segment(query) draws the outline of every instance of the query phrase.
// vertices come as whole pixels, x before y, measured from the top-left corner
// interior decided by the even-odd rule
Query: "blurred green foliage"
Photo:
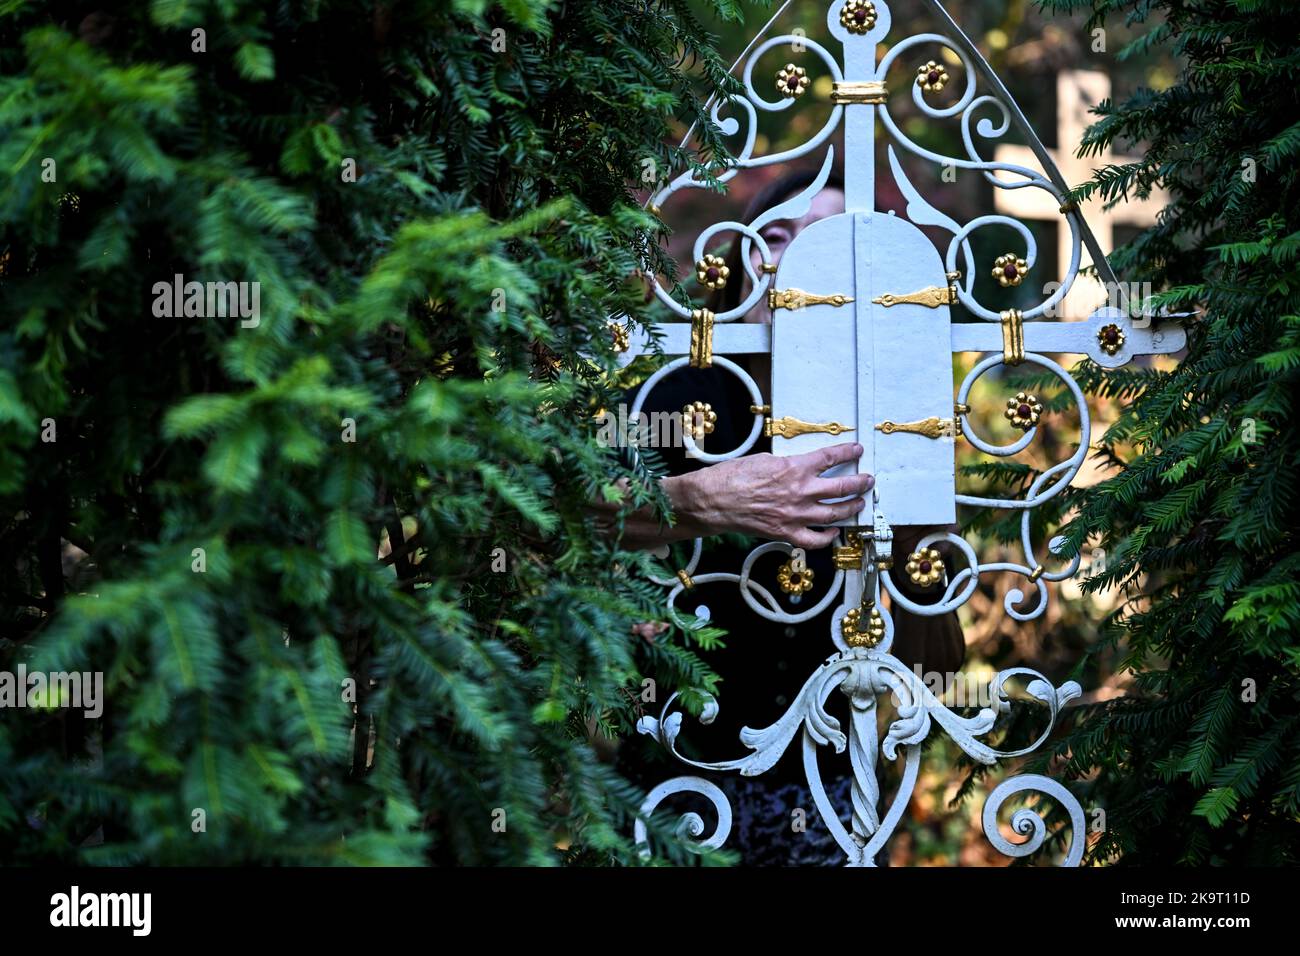
[[[422,2],[402,4],[161,0],[107,11],[72,3],[4,3],[0,13],[0,567],[0,668],[103,671],[107,708],[97,721],[73,711],[6,711],[0,729],[0,860],[112,863],[635,863],[630,820],[641,795],[600,759],[591,737],[633,732],[643,669],[682,685],[707,686],[711,677],[681,636],[640,641],[630,626],[658,615],[659,592],[640,575],[649,558],[619,551],[599,534],[583,505],[621,477],[595,439],[594,411],[609,402],[610,314],[642,315],[632,276],[659,225],[629,195],[644,158],[679,167],[691,158],[665,145],[669,121],[700,115],[685,56],[711,85],[728,82],[704,32],[679,2]],[[184,281],[258,283],[260,316],[156,316],[153,285]],[[663,504],[638,472],[628,496]],[[695,860],[671,840],[661,857]]]

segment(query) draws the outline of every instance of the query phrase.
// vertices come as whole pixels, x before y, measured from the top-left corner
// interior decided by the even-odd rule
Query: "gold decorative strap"
[[[1004,364],[1015,366],[1021,364],[1024,360],[1023,314],[1020,310],[1010,309],[1001,313],[1001,322],[1003,337]]]
[[[885,82],[879,81],[837,81],[832,84],[831,100],[833,104],[841,105],[852,104],[867,104],[876,105],[886,103],[888,92]]]
[[[1077,202],[1071,200],[1064,203],[1059,206],[1059,212],[1062,214],[1068,214],[1072,212],[1077,212],[1079,208]]]
[[[759,415],[768,415],[771,411],[771,406],[767,404],[762,405],[752,405],[748,408],[752,414]]]
[[[774,420],[769,418],[765,421],[763,433],[766,437],[781,437],[789,439],[808,433],[827,433],[835,435],[855,430],[838,422],[820,423],[810,423],[788,416]]]
[[[692,312],[692,322],[689,366],[696,368],[710,368],[712,363],[712,339],[715,314],[707,309],[697,309]]]
[[[919,434],[932,439],[955,435],[957,426],[954,419],[942,419],[932,416],[922,420],[904,423],[897,423],[887,420],[876,425],[875,429],[888,435],[898,432],[912,433]]]
[[[654,204],[650,204],[648,208],[649,212],[653,215],[657,217],[661,217],[661,210],[659,206]]]
[[[967,415],[971,410],[971,406],[969,404],[961,403],[954,403],[954,414],[957,416]]]
[[[770,309],[774,310],[782,308],[796,310],[813,305],[827,304],[837,308],[854,301],[852,297],[840,293],[826,294],[817,294],[794,288],[779,290],[773,288],[768,290],[768,304]]]
[[[886,308],[901,304],[917,304],[929,308],[936,308],[942,305],[951,305],[956,303],[957,299],[956,288],[951,285],[941,287],[933,286],[909,293],[901,294],[887,293],[873,299],[873,303],[880,304]]]
[[[1029,576],[1028,580],[1031,582],[1037,582],[1043,573],[1045,568],[1041,565],[1037,565]]]
[[[676,572],[676,576],[687,590],[693,590],[695,586],[695,583],[686,570],[683,569]]]
[[[761,267],[762,273],[775,274],[778,268],[777,264],[764,262]]]

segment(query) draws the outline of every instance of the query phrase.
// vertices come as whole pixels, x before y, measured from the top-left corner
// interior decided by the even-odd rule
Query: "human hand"
[[[753,535],[786,542],[806,550],[822,549],[834,541],[839,529],[812,530],[810,526],[820,526],[857,516],[865,505],[864,495],[874,486],[874,477],[863,473],[826,479],[821,473],[843,463],[854,462],[862,455],[862,445],[844,442],[801,455],[782,457],[763,453],[725,461],[689,475],[664,480],[675,513],[706,535],[729,532]],[[822,499],[848,498],[825,504]]]

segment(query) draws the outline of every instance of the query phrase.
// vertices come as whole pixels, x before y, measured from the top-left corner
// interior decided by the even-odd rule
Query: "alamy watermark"
[[[1161,312],[1152,302],[1154,291],[1151,282],[1097,282],[1107,297],[1102,305],[1123,311],[1133,317],[1133,328],[1148,328],[1154,318],[1160,318]],[[1064,318],[1068,311],[1063,298],[1046,307],[1042,313],[1045,318]],[[1043,284],[1043,294],[1049,298],[1059,291],[1064,283],[1054,280]]]
[[[185,282],[183,274],[174,274],[173,281],[157,281],[152,288],[154,299],[152,310],[155,317],[166,318],[192,317],[211,318],[239,317],[242,328],[256,328],[260,322],[260,282],[211,281],[204,283],[193,281]]]
[[[993,708],[996,700],[992,684],[993,676],[961,672],[922,671],[921,665],[913,665],[913,675],[941,702],[947,697],[946,707],[970,707]],[[896,691],[894,695],[895,706],[902,704]]]
[[[620,404],[616,409],[603,411],[597,418],[600,423],[597,434],[598,443],[603,447],[621,448],[626,447],[676,448],[683,447],[683,415],[681,411],[665,412],[659,411],[648,413],[640,411],[632,417],[626,405]],[[704,426],[703,416],[698,414],[696,426],[702,430]]]
[[[99,718],[103,711],[103,672],[29,672],[24,664],[18,664],[16,672],[0,671],[0,709],[11,708],[45,709],[59,707],[83,710],[84,716],[91,719]]]
[[[94,928],[113,927],[129,928],[134,936],[149,936],[151,931],[152,894],[148,892],[129,892],[117,893],[81,891],[79,885],[72,885],[68,893],[54,893],[50,899],[51,910],[49,920],[51,927],[62,928],[90,927]]]

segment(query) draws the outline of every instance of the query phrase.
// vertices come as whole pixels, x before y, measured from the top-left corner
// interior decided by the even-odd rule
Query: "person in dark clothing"
[[[658,449],[668,471],[662,482],[677,522],[668,529],[648,510],[624,518],[624,544],[634,548],[683,550],[693,537],[706,538],[705,552],[694,576],[716,571],[738,573],[747,554],[762,541],[737,542],[735,536],[782,541],[803,549],[814,585],[812,591],[795,597],[769,586],[782,609],[794,615],[820,601],[835,576],[830,547],[838,534],[833,522],[859,515],[875,480],[867,474],[824,479],[820,474],[837,463],[858,460],[862,448],[850,441],[801,456],[772,456],[769,439],[762,437],[746,455],[708,466],[675,447]],[[679,611],[698,612],[729,632],[723,648],[702,655],[720,676],[719,716],[708,729],[692,725],[686,735],[699,747],[698,760],[732,759],[745,753],[737,738],[741,726],[764,727],[779,719],[811,675],[832,652],[831,623],[837,601],[807,621],[794,625],[771,621],[755,613],[742,598],[737,583],[719,582],[700,585],[678,598]],[[743,865],[824,865],[844,862],[844,855],[819,819],[805,777],[797,739],[775,767],[760,776],[715,775],[714,781],[728,796],[736,820],[728,846],[740,851]],[[716,364],[708,368],[681,367],[662,380],[647,394],[642,410],[647,414],[680,412],[690,402],[707,402],[718,415],[706,447],[716,453],[741,446],[753,425],[752,398],[740,378]],[[954,614],[920,618],[895,607],[894,656],[925,671],[955,672],[964,657],[964,640]],[[843,211],[842,183],[834,179],[825,184],[802,219],[770,222],[760,230],[774,263],[807,224]],[[648,788],[668,777],[697,771],[673,761],[658,760],[641,745],[620,748],[622,771]],[[815,179],[812,172],[795,172],[769,184],[754,197],[742,221],[750,223],[766,210],[805,189]],[[737,238],[726,257],[733,281],[714,293],[706,307],[717,314],[736,307],[751,290]],[[823,776],[831,803],[847,814],[852,776],[843,756],[837,764],[823,759]],[[770,354],[733,357],[767,394],[770,380]],[[904,553],[933,528],[895,528],[895,553]],[[754,567],[755,580],[773,582],[784,555],[774,554],[761,557]],[[771,323],[771,312],[760,302],[741,320]],[[833,695],[827,706],[834,712],[840,695]],[[848,708],[840,706],[844,727]]]

